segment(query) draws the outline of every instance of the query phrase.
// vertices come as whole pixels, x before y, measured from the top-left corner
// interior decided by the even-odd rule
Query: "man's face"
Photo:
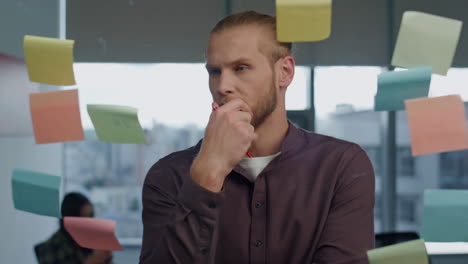
[[[256,26],[239,26],[217,33],[213,33],[209,40],[207,55],[207,68],[209,75],[209,87],[214,101],[221,105],[233,99],[238,98],[246,102],[252,110],[253,113],[252,124],[255,128],[261,125],[270,114],[275,110],[277,103],[276,77],[273,65],[266,55],[260,51],[263,48],[267,47],[268,35],[264,30]]]

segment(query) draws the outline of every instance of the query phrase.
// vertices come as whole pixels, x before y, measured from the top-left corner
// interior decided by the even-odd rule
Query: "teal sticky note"
[[[49,216],[60,218],[60,213],[59,204],[61,177],[38,172],[21,169],[14,169],[12,177],[12,190],[14,206],[16,209],[40,215]]]
[[[424,240],[419,239],[406,242],[388,246],[374,249],[368,251],[367,253],[369,264],[428,264],[429,260]]]
[[[431,67],[421,67],[412,69],[404,71],[398,71],[384,72],[378,76],[378,90],[375,99],[375,105],[374,107],[375,111],[396,111],[405,109],[404,101],[408,99],[420,98],[428,96],[431,79],[432,69]]]
[[[146,144],[146,139],[143,130],[138,120],[137,109],[129,106],[111,105],[95,105],[89,104],[87,106],[87,110],[94,126],[99,140],[106,142],[119,143],[127,143]]]
[[[422,232],[422,236],[426,241],[433,242],[468,242],[468,190],[447,190],[439,189],[437,190],[425,190],[424,195],[424,208]]]

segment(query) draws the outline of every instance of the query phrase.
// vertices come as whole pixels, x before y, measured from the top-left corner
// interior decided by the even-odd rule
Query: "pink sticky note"
[[[30,94],[30,107],[34,133],[37,144],[71,141],[78,141],[84,139],[84,135],[80,115],[78,95],[78,90],[74,89],[72,90],[68,90],[34,93]]]
[[[116,221],[110,220],[93,218],[83,217],[64,217],[64,224],[65,228],[76,242],[82,247],[91,249],[104,250],[123,250],[114,233]]]
[[[468,149],[468,132],[465,114],[464,103],[459,95],[450,95],[441,97],[412,99],[405,101],[405,105],[408,115],[412,152],[413,156],[435,153]]]

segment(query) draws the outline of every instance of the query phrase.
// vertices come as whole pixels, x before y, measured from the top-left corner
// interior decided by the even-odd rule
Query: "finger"
[[[252,118],[250,114],[246,112],[240,111],[235,111],[233,112],[228,112],[223,115],[223,119],[224,119],[232,124],[238,123],[239,122],[244,123],[250,125],[250,123]]]
[[[237,98],[230,101],[221,107],[223,110],[224,111],[228,112],[229,111],[242,111],[250,113],[252,116],[253,114],[250,108],[246,102],[238,98]]]
[[[212,110],[215,111],[219,108],[219,105],[215,102],[213,102],[212,105]]]

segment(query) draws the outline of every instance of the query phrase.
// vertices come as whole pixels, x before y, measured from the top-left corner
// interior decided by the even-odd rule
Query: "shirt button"
[[[256,247],[259,247],[263,246],[263,242],[261,240],[257,240],[255,244]]]
[[[217,206],[216,202],[212,201],[214,202],[210,202],[208,206],[210,207],[208,208],[215,209]]]
[[[263,204],[262,202],[256,202],[255,206],[256,208],[260,208]]]
[[[208,248],[202,248],[201,251],[202,254],[205,255],[208,253]]]

